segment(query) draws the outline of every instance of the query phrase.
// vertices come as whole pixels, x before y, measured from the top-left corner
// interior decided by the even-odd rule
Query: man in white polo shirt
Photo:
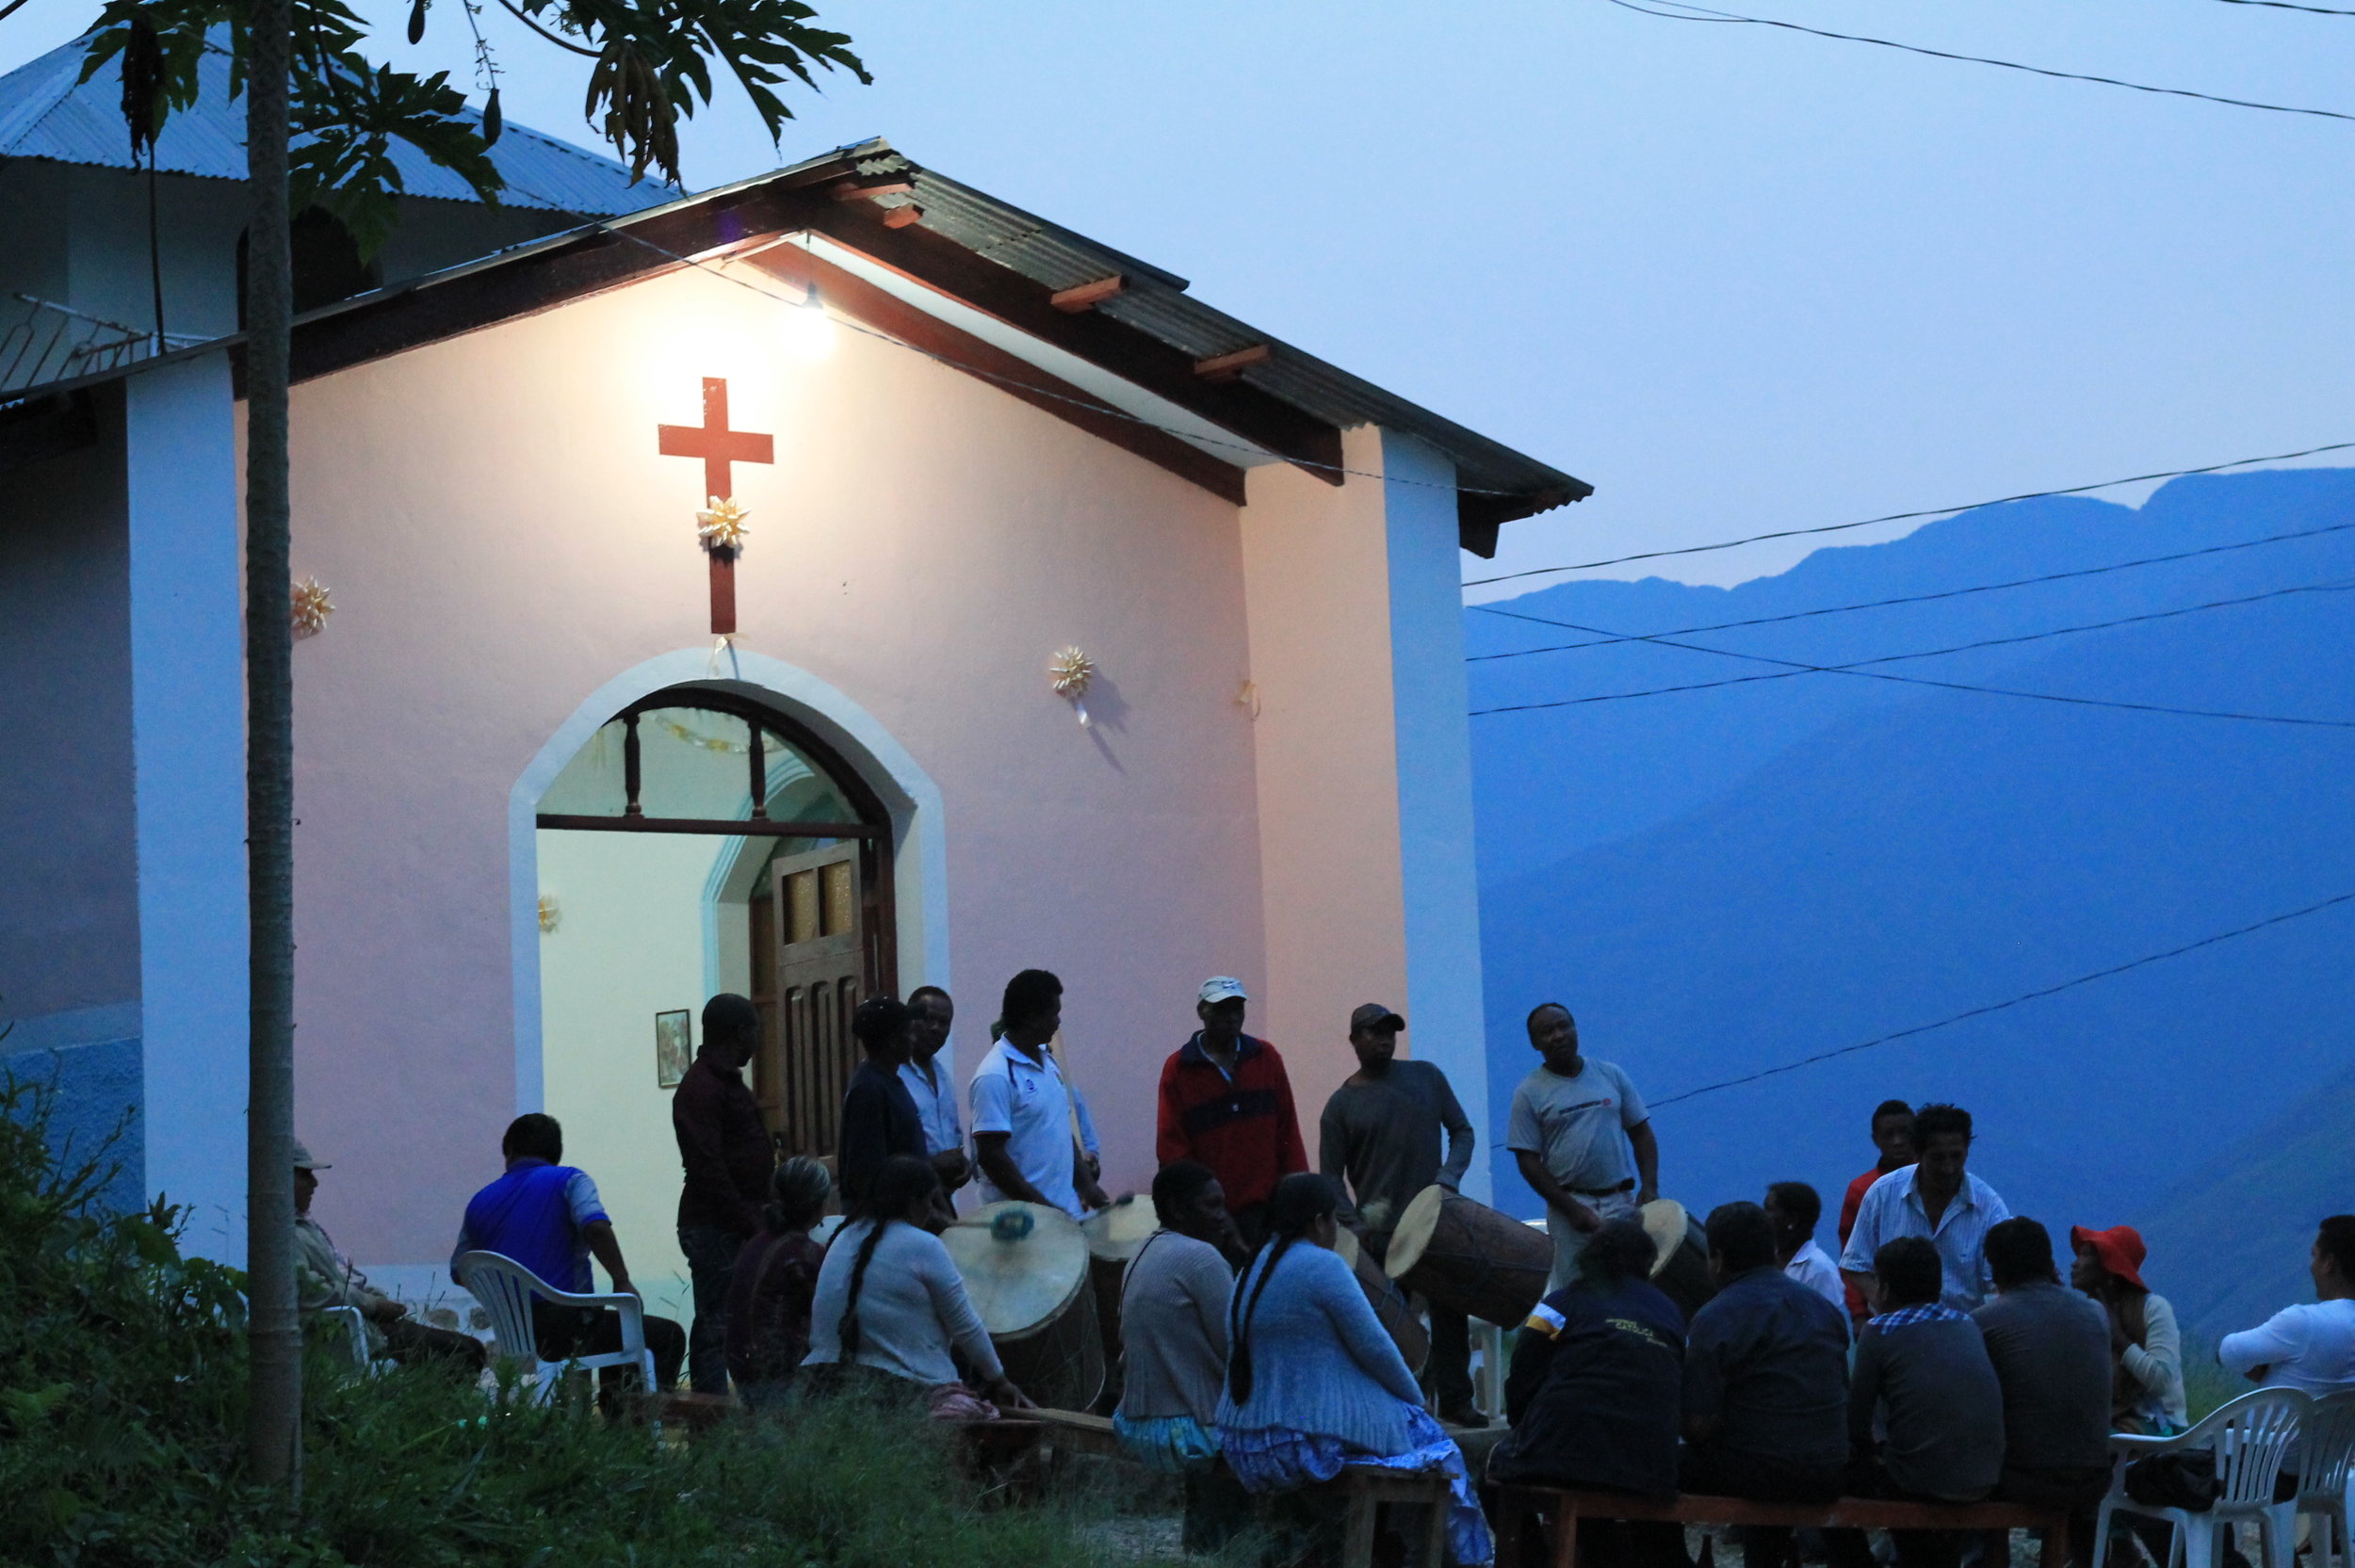
[[[1068,1087],[1047,1045],[1060,1028],[1063,985],[1053,974],[1033,968],[1017,974],[1006,986],[1001,1010],[1002,1036],[984,1059],[971,1083],[972,1127],[983,1203],[1017,1199],[1061,1208],[1076,1217],[1108,1203],[1082,1154],[1077,1132],[1082,1113],[1075,1108],[1077,1091]]]

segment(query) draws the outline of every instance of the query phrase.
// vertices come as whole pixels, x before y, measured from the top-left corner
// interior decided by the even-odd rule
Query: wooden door
[[[869,992],[870,900],[863,895],[859,846],[848,843],[799,854],[779,856],[771,864],[769,898],[755,902],[753,926],[755,1001],[763,1015],[763,1039],[755,1076],[755,1097],[784,1154],[829,1158],[836,1154],[842,1101],[859,1052],[850,1026],[853,1010]]]

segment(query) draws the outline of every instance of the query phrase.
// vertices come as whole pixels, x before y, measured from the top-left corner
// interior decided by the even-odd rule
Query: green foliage
[[[359,1378],[324,1345],[309,1359],[302,1494],[298,1507],[243,1479],[244,1307],[237,1272],[180,1254],[171,1209],[109,1218],[89,1209],[108,1172],[98,1160],[60,1172],[44,1145],[39,1092],[0,1083],[0,1564],[14,1568],[888,1568],[954,1562],[961,1568],[1080,1568],[1094,1557],[1062,1508],[992,1509],[955,1467],[946,1435],[917,1415],[847,1401],[808,1405],[780,1417],[684,1438],[603,1418],[575,1403],[532,1408],[426,1368]]]
[[[680,184],[677,120],[712,101],[714,63],[724,68],[751,100],[774,140],[792,112],[777,89],[790,77],[814,89],[813,66],[870,81],[847,35],[817,26],[815,9],[802,0],[499,0],[543,40],[593,60],[583,112],[640,178],[651,168]],[[292,211],[319,203],[342,218],[367,256],[388,238],[403,185],[389,151],[399,140],[463,178],[482,201],[495,203],[504,185],[487,152],[501,131],[495,65],[475,22],[479,0],[460,0],[476,40],[479,87],[487,96],[480,124],[463,116],[464,97],[443,72],[427,77],[375,63],[365,56],[366,22],[341,0],[292,0]],[[207,49],[224,49],[231,58],[233,90],[241,91],[249,61],[248,0],[106,0],[90,32],[82,77],[86,82],[109,60],[122,59],[124,113],[135,154],[152,147],[168,117],[196,102],[199,63]],[[423,39],[430,0],[414,0],[406,23],[411,43]]]

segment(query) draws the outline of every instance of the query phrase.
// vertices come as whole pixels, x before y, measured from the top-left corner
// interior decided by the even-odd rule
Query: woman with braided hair
[[[1299,1172],[1279,1181],[1268,1204],[1269,1237],[1236,1285],[1229,1310],[1227,1379],[1217,1414],[1221,1450],[1242,1484],[1255,1494],[1294,1494],[1338,1476],[1345,1463],[1446,1472],[1452,1480],[1447,1534],[1450,1560],[1463,1565],[1486,1563],[1494,1557],[1489,1534],[1456,1446],[1424,1408],[1416,1380],[1369,1304],[1350,1267],[1333,1251],[1338,1236],[1339,1188],[1325,1176]],[[1314,1538],[1338,1529],[1339,1511],[1312,1495],[1277,1507],[1296,1530]]]
[[[775,1168],[760,1230],[741,1248],[730,1280],[726,1301],[725,1359],[730,1377],[745,1405],[756,1409],[777,1402],[787,1391],[810,1346],[811,1308],[825,1249],[810,1234],[823,1213],[833,1190],[833,1181],[824,1164],[806,1156],[793,1156]]]
[[[900,1154],[884,1161],[868,1192],[865,1216],[844,1225],[830,1245],[819,1276],[812,1314],[812,1350],[804,1364],[816,1386],[837,1392],[858,1387],[887,1396],[922,1398],[945,1414],[944,1403],[963,1414],[979,1404],[960,1383],[951,1351],[960,1352],[985,1381],[984,1393],[999,1406],[1026,1407],[1031,1403],[1010,1382],[947,1249],[929,1228],[940,1189],[938,1173],[926,1158]]]

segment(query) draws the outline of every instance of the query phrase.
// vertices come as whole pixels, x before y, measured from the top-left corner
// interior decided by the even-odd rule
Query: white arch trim
[[[803,722],[838,752],[881,796],[892,818],[894,885],[900,977],[904,991],[922,983],[950,987],[944,805],[937,785],[881,721],[839,689],[797,666],[762,655],[732,650],[722,675],[715,676],[710,650],[693,647],[658,655],[615,677],[583,701],[545,742],[510,790],[511,929],[513,977],[517,1113],[544,1108],[536,817],[539,801],[560,772],[615,712],[665,687],[693,685],[723,689],[766,703]]]

